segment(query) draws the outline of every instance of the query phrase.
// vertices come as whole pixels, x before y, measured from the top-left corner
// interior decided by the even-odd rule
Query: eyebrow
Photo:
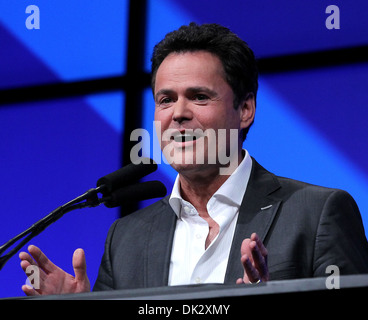
[[[186,93],[192,94],[199,93],[201,92],[206,93],[213,97],[218,95],[217,92],[212,90],[207,87],[199,86],[195,87],[190,87],[185,90]],[[155,101],[159,95],[171,95],[175,93],[175,91],[170,89],[160,89],[155,95]]]
[[[157,100],[157,97],[161,95],[170,95],[174,93],[174,90],[168,89],[162,89],[160,90],[156,93],[154,97],[155,97],[155,100]]]
[[[187,93],[189,93],[193,94],[203,92],[208,94],[213,97],[218,95],[217,92],[216,92],[212,90],[207,87],[203,87],[199,86],[197,87],[191,87],[186,90]]]

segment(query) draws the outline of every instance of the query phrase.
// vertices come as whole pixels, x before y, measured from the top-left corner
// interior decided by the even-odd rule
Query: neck
[[[218,167],[209,167],[199,170],[194,171],[196,172],[183,172],[179,173],[180,190],[182,198],[189,202],[196,208],[200,215],[207,214],[207,204],[210,199],[217,190],[223,185],[230,175],[220,175]],[[242,152],[238,158],[238,166],[243,158]]]

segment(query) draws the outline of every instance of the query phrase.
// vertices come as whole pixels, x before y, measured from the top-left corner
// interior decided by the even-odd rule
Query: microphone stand
[[[35,223],[30,227],[13,238],[0,247],[0,271],[8,260],[22,247],[33,238],[42,232],[46,228],[51,224],[56,221],[60,218],[65,214],[71,211],[88,207],[95,207],[106,201],[106,198],[98,198],[97,193],[101,192],[105,188],[105,184],[100,186],[89,190],[80,196],[57,208],[50,213],[46,216]],[[6,254],[2,255],[7,249],[22,238],[24,238],[23,240]]]

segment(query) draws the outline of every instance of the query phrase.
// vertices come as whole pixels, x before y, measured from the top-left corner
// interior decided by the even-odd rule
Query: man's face
[[[244,110],[241,106],[236,110],[233,105],[234,97],[232,89],[225,80],[225,73],[221,62],[217,56],[205,51],[182,53],[173,53],[166,57],[157,71],[154,91],[156,128],[159,135],[162,151],[177,172],[212,169],[219,167],[219,154],[230,154],[231,143],[237,152],[233,157],[237,159],[241,150],[242,141],[240,137],[240,130],[246,125],[242,119]],[[236,129],[236,139],[230,140],[230,129]],[[206,131],[209,135],[203,136]]]

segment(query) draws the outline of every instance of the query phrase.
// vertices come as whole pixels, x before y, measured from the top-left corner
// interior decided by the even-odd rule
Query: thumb
[[[83,249],[76,249],[74,252],[72,262],[75,275],[75,279],[78,281],[84,281],[88,279],[87,274],[87,268],[86,263],[85,254]]]

